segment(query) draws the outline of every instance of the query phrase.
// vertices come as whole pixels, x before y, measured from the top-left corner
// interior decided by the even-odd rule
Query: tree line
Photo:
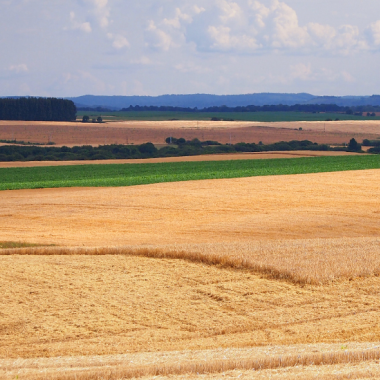
[[[272,144],[252,143],[222,144],[215,141],[200,141],[199,139],[187,140],[180,138],[168,137],[166,141],[168,145],[158,150],[155,145],[149,142],[141,145],[120,145],[114,144],[95,147],[89,145],[69,147],[15,146],[17,145],[0,146],[0,161],[57,161],[90,160],[127,159],[190,156],[208,154],[250,152],[291,151],[297,150],[310,151],[326,151],[330,150],[353,151],[361,151],[361,146],[353,138],[347,147],[330,147],[330,145],[314,143],[308,140],[299,141],[295,140],[287,142],[283,141]]]
[[[35,121],[69,121],[76,120],[76,112],[77,112],[75,104],[70,100],[51,98],[45,98],[26,97],[22,98],[6,98],[0,99],[0,120],[12,120]]]
[[[216,106],[199,109],[197,107],[193,108],[189,108],[170,106],[131,106],[121,109],[122,112],[130,112],[156,111],[187,112],[191,113],[198,112],[208,112],[206,113],[215,112],[296,112],[319,113],[341,113],[361,115],[365,112],[370,114],[366,116],[376,116],[372,113],[380,111],[380,106],[365,106],[345,107],[332,104],[298,104],[290,106],[284,105],[271,105],[257,106],[253,105],[233,107],[223,106]]]

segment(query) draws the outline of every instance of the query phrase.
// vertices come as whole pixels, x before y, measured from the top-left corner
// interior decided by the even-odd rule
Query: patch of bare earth
[[[194,156],[172,157],[163,158],[141,159],[126,159],[104,160],[60,161],[40,161],[18,162],[0,162],[0,168],[25,167],[65,166],[83,165],[112,164],[127,164],[150,163],[181,162],[221,161],[230,160],[245,160],[268,159],[290,158],[311,157],[356,155],[359,153],[354,153],[339,151],[293,151],[291,152],[266,152],[231,154],[224,154],[206,155]]]
[[[149,141],[156,144],[163,144],[168,136],[181,137],[188,139],[197,138],[201,140],[211,140],[223,143],[254,142],[272,143],[280,141],[301,140],[309,140],[319,143],[337,144],[348,143],[353,136],[359,143],[364,139],[377,139],[380,135],[380,121],[348,121],[326,122],[278,122],[274,123],[240,122],[180,121],[133,121],[115,122],[99,125],[76,123],[31,122],[9,121],[0,121],[0,135],[2,139],[46,143],[53,140],[58,146],[65,145],[70,146],[81,145],[130,144],[141,144]]]

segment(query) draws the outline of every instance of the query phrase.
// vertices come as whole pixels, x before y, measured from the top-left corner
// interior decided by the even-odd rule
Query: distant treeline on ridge
[[[373,112],[380,111],[380,106],[366,106],[344,107],[333,104],[309,104],[283,105],[269,105],[259,106],[253,105],[233,107],[223,106],[216,106],[199,109],[197,108],[189,108],[169,106],[131,106],[120,110],[123,112],[140,111],[138,112],[147,111],[163,111],[186,112],[243,112],[301,112],[316,113],[320,112],[333,113],[342,113],[351,114],[365,112]]]
[[[71,121],[76,119],[76,105],[70,100],[51,98],[45,98],[26,97],[22,98],[6,98],[0,99],[0,120],[12,120],[35,121]]]

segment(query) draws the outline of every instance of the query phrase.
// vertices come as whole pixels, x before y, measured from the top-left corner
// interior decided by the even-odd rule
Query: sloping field
[[[380,323],[380,202],[380,170],[360,171],[169,183],[123,188],[85,188],[1,191],[0,240],[61,246],[0,251],[0,374],[13,379],[53,378],[58,374],[79,374],[76,379],[129,378],[132,370],[137,374],[162,374],[161,379],[193,372],[183,377],[191,380],[206,365],[213,365],[226,376],[245,378],[331,378],[334,373],[349,377],[375,378],[378,374]],[[265,369],[252,371],[260,360],[271,365]],[[251,367],[239,367],[240,360],[249,360]],[[204,379],[220,378],[221,375],[203,374]],[[184,372],[177,372],[178,363],[183,363]],[[282,368],[287,359],[292,368]],[[222,366],[227,360],[236,367]],[[111,247],[94,251],[89,247]]]
[[[302,157],[282,159],[209,161],[197,162],[175,162],[123,165],[93,165],[50,167],[12,168],[0,168],[0,190],[8,190],[83,187],[121,187],[196,180],[239,178],[266,176],[304,174],[309,173],[335,172],[380,169],[380,161],[378,155],[357,155],[355,156],[336,156]]]
[[[64,145],[68,146],[81,145],[129,144],[141,144],[149,141],[156,144],[163,144],[168,136],[183,137],[189,140],[196,138],[203,140],[213,140],[223,143],[256,142],[261,141],[266,144],[282,141],[299,140],[310,140],[318,143],[337,144],[348,143],[353,136],[359,143],[364,139],[375,139],[380,137],[380,121],[364,121],[310,122],[280,122],[276,123],[238,122],[182,121],[130,121],[100,124],[36,122],[0,121],[0,138],[6,140],[13,140],[43,143],[54,142],[58,145]]]
[[[272,240],[353,237],[380,237],[380,170],[358,171],[284,176],[258,177],[235,179],[196,181],[116,188],[82,188],[9,191],[1,192],[0,228],[2,241],[26,241],[32,243],[72,246],[103,246],[148,245],[242,242],[258,240]]]
[[[378,342],[380,332],[380,306],[378,300],[380,289],[380,278],[372,277],[322,286],[300,285],[266,278],[248,271],[227,269],[176,260],[111,255],[107,256],[15,256],[1,257],[1,315],[0,358],[22,358],[123,354],[123,353],[180,350],[197,350],[248,346],[359,342]]]

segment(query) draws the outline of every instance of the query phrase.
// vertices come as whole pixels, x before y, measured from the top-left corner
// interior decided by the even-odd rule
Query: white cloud
[[[367,39],[370,44],[371,45],[378,48],[379,46],[380,48],[380,20],[376,22],[371,24],[367,29],[366,31],[366,35]]]
[[[202,74],[209,73],[213,70],[212,69],[206,66],[197,65],[192,62],[183,62],[185,63],[181,63],[174,65],[174,68],[178,71],[182,73],[191,73]]]
[[[118,50],[130,47],[130,42],[123,34],[119,33],[113,33],[109,31],[109,27],[112,21],[110,19],[110,6],[108,0],[79,0],[91,8],[88,11],[90,18],[95,18],[95,25],[97,22],[101,29],[103,29],[108,39],[112,41],[112,47]],[[85,32],[92,32],[91,24],[88,22],[80,24],[75,21],[75,16],[74,12],[71,12],[70,16],[72,24],[74,29],[79,29]]]
[[[128,47],[130,47],[130,43],[129,42],[124,36],[119,34],[115,35],[111,33],[107,33],[107,37],[113,41],[112,45],[114,48],[119,50]]]
[[[174,18],[170,19],[165,18],[163,21],[163,24],[179,29],[181,26],[181,22],[182,20],[188,23],[191,23],[192,21],[192,17],[189,15],[185,13],[181,13],[183,12],[178,8],[176,8],[176,13]]]
[[[199,7],[196,5],[195,4],[192,8],[192,10],[196,13],[194,14],[199,14],[203,12],[205,12],[205,8],[201,7]]]
[[[9,70],[18,74],[19,73],[24,73],[29,71],[28,66],[25,64],[19,64],[15,65],[11,65],[9,66]]]
[[[90,23],[88,22],[84,22],[82,23],[77,21],[76,18],[75,12],[70,12],[70,22],[71,26],[70,29],[75,30],[79,30],[86,33],[90,33],[92,32],[92,28]]]
[[[225,0],[219,0],[218,3],[218,7],[220,11],[220,13],[219,17],[222,22],[222,23],[226,23],[230,21],[231,20],[238,20],[243,18],[243,11],[240,7],[236,2],[232,2]]]
[[[158,28],[153,20],[151,20],[146,30],[146,40],[147,46],[152,47],[156,49],[164,51],[168,51],[171,47],[175,46],[172,38],[169,34]]]
[[[29,94],[67,96],[94,93],[111,95],[120,92],[122,80],[128,84],[123,93],[145,92],[149,94],[205,92],[219,93],[264,92],[307,92],[319,94],[369,94],[378,92],[380,80],[377,71],[380,49],[380,1],[368,0],[346,2],[343,13],[338,1],[324,0],[148,0],[140,1],[106,0],[35,1],[17,0],[4,2],[0,1],[0,9],[6,16],[0,25],[1,35],[8,38],[0,38],[1,50],[11,52],[0,57],[0,91],[2,95],[17,95],[23,82],[30,86]],[[143,86],[143,90],[134,84],[136,79]],[[64,27],[71,33],[61,33]],[[61,77],[65,71],[72,74]]]
[[[297,13],[285,3],[275,0],[269,15],[270,19],[269,22],[271,26],[272,40],[272,46],[276,48],[298,48],[306,45],[309,41],[309,36],[306,27],[301,27],[299,26]]]
[[[250,1],[251,8],[254,12],[254,16],[257,27],[262,28],[264,28],[266,24],[265,22],[271,11],[269,8],[268,8],[263,4],[258,1]]]
[[[137,59],[133,59],[129,62],[132,64],[141,65],[150,65],[154,63],[148,57],[144,56],[140,57],[142,58]]]
[[[102,28],[106,28],[109,26],[110,22],[110,11],[108,5],[108,0],[84,0],[84,2],[88,4],[93,8],[92,11],[96,17],[99,23],[99,24]]]
[[[174,17],[165,17],[161,20],[151,20],[147,31],[151,33],[147,44],[168,52],[171,47],[178,46],[178,41],[182,44],[186,42],[194,44],[199,51],[209,51],[232,52],[248,54],[265,54],[269,51],[276,51],[288,54],[298,53],[325,53],[346,55],[356,51],[368,49],[368,45],[356,25],[343,25],[337,28],[330,25],[325,25],[315,22],[301,25],[296,11],[283,1],[277,0],[272,0],[268,6],[264,4],[264,1],[252,0],[241,1],[237,0],[216,0],[203,3],[203,8],[196,6],[190,7],[176,8]],[[371,25],[369,33],[373,41],[380,46],[380,22]]]
[[[318,23],[308,23],[308,31],[311,37],[313,44],[324,49],[329,50],[333,48],[334,44],[334,39],[338,33],[335,28],[328,25],[322,25]]]
[[[342,52],[346,54],[356,47],[360,46],[359,35],[359,31],[358,27],[350,25],[343,25],[338,29],[338,33],[334,41],[334,46]]]
[[[213,43],[210,48],[220,51],[241,50],[243,51],[247,49],[256,50],[259,46],[254,38],[246,35],[235,36],[231,34],[231,28],[224,26],[214,27],[216,26],[210,26],[208,29],[208,34]]]

